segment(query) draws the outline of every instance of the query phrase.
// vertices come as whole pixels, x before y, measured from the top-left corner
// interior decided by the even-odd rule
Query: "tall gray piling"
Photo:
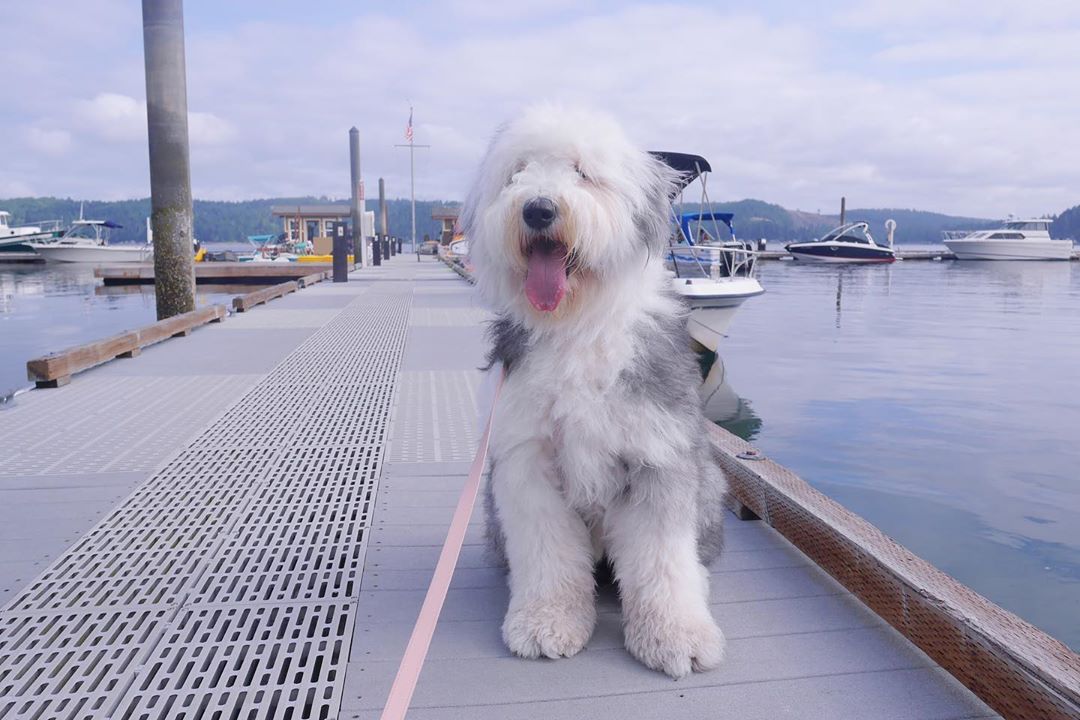
[[[841,197],[840,222],[841,227],[845,224],[846,214],[846,197]]]
[[[387,207],[385,197],[385,186],[383,178],[379,178],[379,184],[378,188],[379,196],[379,217],[380,223],[379,234],[384,235],[388,235],[388,222]]]
[[[159,320],[195,310],[195,280],[193,238],[193,215],[190,172],[184,34],[182,0],[143,0],[142,4],[152,212],[151,217],[154,247],[154,269],[157,316]]]
[[[360,199],[361,175],[359,139],[359,130],[354,126],[349,131],[351,190],[351,220],[353,237],[354,259],[356,266],[361,267],[367,264],[366,241],[364,237],[362,220],[363,210]]]

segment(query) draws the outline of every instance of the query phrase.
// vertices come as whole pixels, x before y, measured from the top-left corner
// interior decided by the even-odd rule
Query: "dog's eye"
[[[577,174],[582,180],[587,182],[591,180],[589,177],[582,169],[579,164],[575,163],[574,165],[574,169]]]
[[[508,185],[513,183],[516,176],[523,171],[526,167],[526,163],[523,161],[517,163],[511,170],[506,184]]]

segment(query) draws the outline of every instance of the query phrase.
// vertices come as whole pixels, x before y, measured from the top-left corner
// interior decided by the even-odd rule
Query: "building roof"
[[[346,204],[321,204],[317,205],[275,205],[271,207],[272,215],[279,217],[289,217],[299,215],[303,217],[332,218],[342,218],[347,217],[351,214],[350,206]]]

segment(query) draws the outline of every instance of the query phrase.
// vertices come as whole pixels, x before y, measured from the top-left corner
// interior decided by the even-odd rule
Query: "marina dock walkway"
[[[377,718],[415,619],[475,447],[485,318],[471,287],[439,262],[399,255],[380,268],[357,270],[348,283],[319,285],[78,376],[67,387],[21,394],[0,421],[0,720],[31,718]],[[991,711],[771,529],[730,517],[724,556],[713,568],[713,608],[728,637],[728,657],[720,669],[675,682],[638,664],[622,650],[617,597],[604,590],[598,629],[584,653],[562,661],[527,661],[511,657],[498,636],[507,596],[503,572],[486,562],[481,547],[482,519],[476,513],[409,716],[415,718],[924,718],[994,718]]]

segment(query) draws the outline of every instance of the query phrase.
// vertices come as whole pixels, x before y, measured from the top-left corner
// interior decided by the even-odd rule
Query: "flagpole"
[[[407,145],[397,144],[394,147],[407,147],[410,151],[410,189],[411,211],[411,236],[412,252],[418,252],[416,233],[415,183],[415,148],[430,148],[430,145],[416,145],[414,141],[413,122],[413,107],[410,105],[409,119],[406,132]]]
[[[417,251],[416,238],[415,186],[414,153],[414,143],[412,138],[410,138],[409,146],[410,152],[410,184],[411,206],[411,248],[414,253]]]

